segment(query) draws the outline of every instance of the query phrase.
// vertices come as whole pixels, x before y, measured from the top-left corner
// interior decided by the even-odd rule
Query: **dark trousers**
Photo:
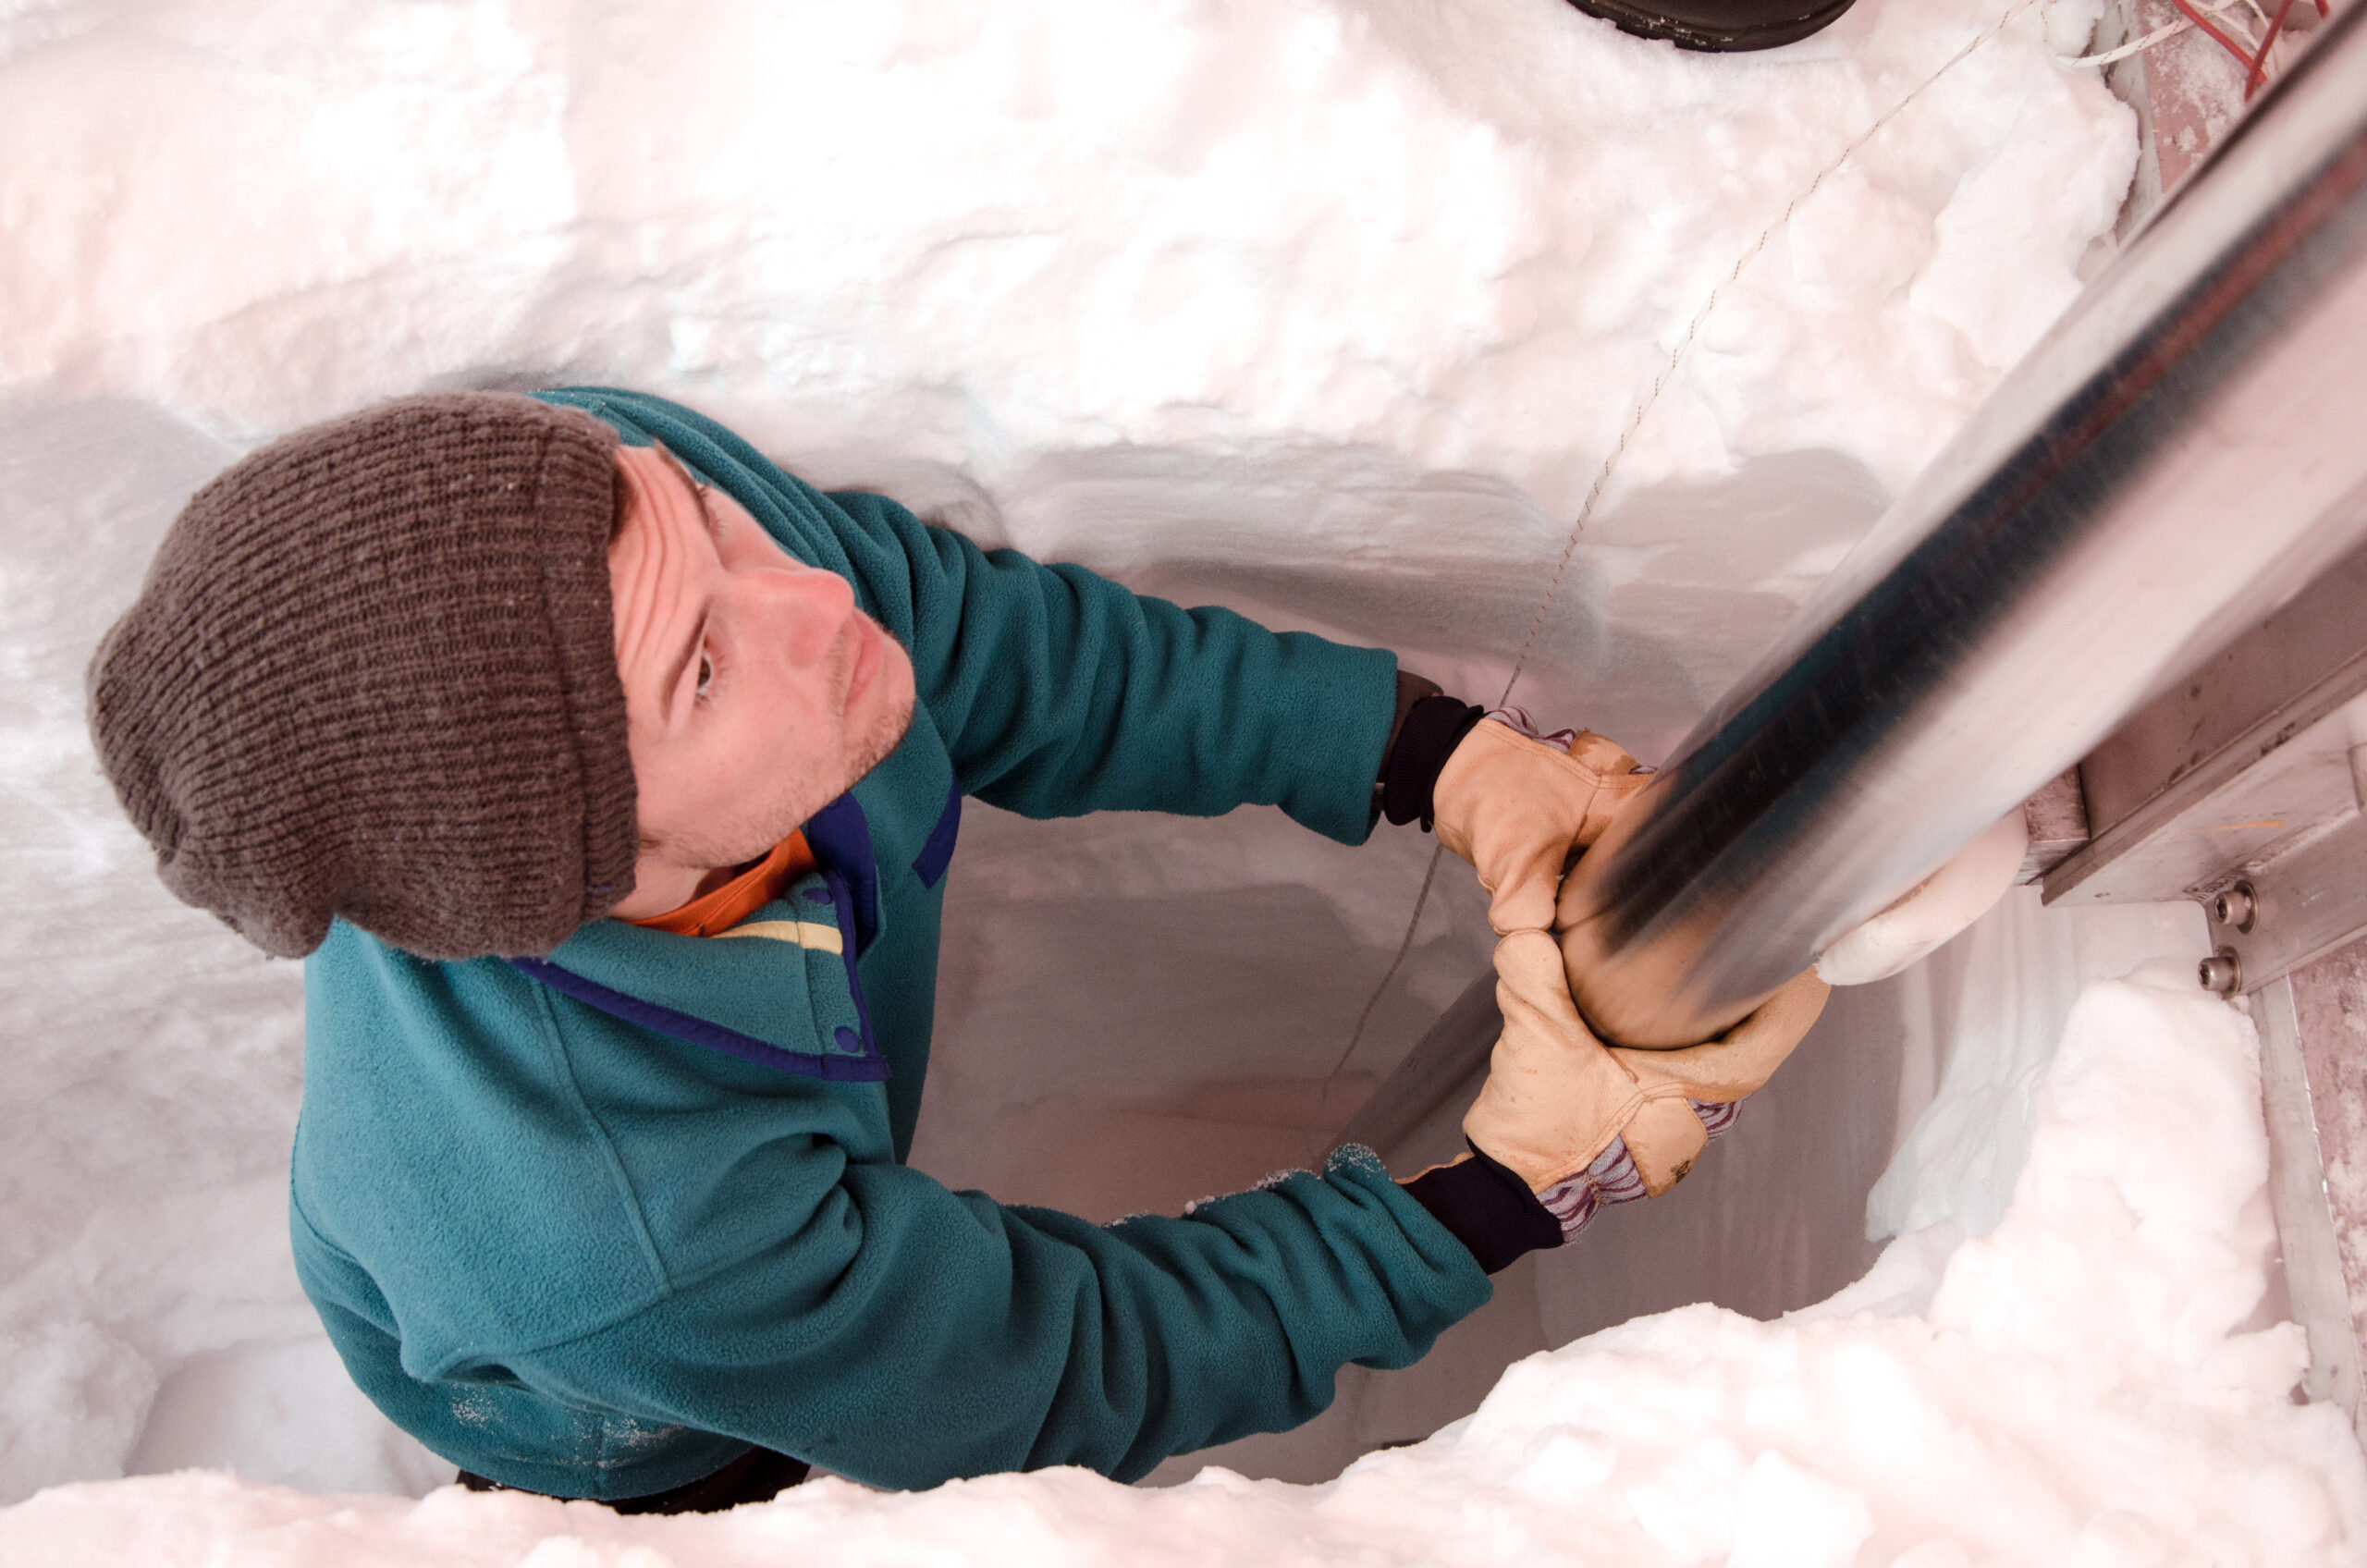
[[[701,1513],[720,1512],[744,1503],[763,1501],[807,1479],[810,1466],[804,1462],[757,1447],[708,1476],[660,1493],[605,1501],[604,1505],[621,1514]],[[464,1470],[458,1476],[459,1484],[472,1491],[523,1490],[508,1487]]]

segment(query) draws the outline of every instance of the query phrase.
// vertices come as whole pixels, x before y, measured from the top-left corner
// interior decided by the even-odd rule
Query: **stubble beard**
[[[842,710],[838,717],[835,755],[845,761],[833,774],[802,778],[774,800],[715,829],[677,833],[668,847],[675,857],[688,864],[714,867],[737,865],[761,857],[879,765],[896,749],[909,729],[914,704],[911,695],[901,695],[895,703],[881,706],[858,730],[849,729],[849,716]],[[833,671],[841,685],[856,656],[850,644],[841,670]],[[888,670],[876,671],[874,691]],[[880,629],[890,646],[901,647]]]
[[[908,695],[893,705],[882,708],[869,727],[862,745],[849,748],[853,752],[853,764],[849,787],[877,766],[900,745],[910,726],[913,711],[913,699]]]
[[[914,703],[911,695],[901,695],[896,702],[882,705],[858,731],[849,729],[849,716],[843,708],[839,717],[840,742],[836,752],[847,761],[845,776],[832,800],[877,767],[896,749],[909,729]],[[889,655],[885,650],[891,649],[909,657],[899,643],[874,620],[868,622],[883,642],[882,660],[874,674],[870,693],[877,693],[889,672]],[[841,680],[852,680],[852,667],[858,656],[851,643],[844,659],[846,668]]]

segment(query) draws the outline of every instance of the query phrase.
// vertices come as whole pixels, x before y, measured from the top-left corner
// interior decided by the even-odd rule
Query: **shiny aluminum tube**
[[[1681,1046],[1713,1035],[2080,757],[2138,707],[2280,603],[2367,532],[2367,4],[2350,6],[2115,260],[1821,587],[1785,638],[1702,720],[1634,807],[1572,872],[1561,900],[1564,953],[1579,1005],[1605,1035],[1637,1047]]]

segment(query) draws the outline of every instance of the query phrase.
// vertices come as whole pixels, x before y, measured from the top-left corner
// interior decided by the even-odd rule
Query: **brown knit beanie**
[[[156,850],[162,880],[182,900],[209,910],[268,952],[295,958],[318,947],[337,915],[428,959],[545,953],[631,891],[636,853],[635,797],[613,640],[607,551],[616,503],[615,433],[591,416],[509,394],[412,397],[294,434],[252,453],[195,494],[164,538],[138,599],[100,644],[87,678],[91,722],[100,757],[130,819]]]

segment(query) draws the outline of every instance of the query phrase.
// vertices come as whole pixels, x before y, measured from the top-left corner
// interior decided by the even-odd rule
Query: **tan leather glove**
[[[1715,1040],[1674,1050],[1643,1050],[1605,1047],[1588,1029],[1571,999],[1560,947],[1549,931],[1516,930],[1501,938],[1495,958],[1503,1025],[1482,1092],[1463,1121],[1472,1145],[1524,1180],[1571,1236],[1604,1203],[1664,1193],[1684,1176],[1711,1134],[1731,1122],[1735,1104],[1762,1085],[1814,1023],[1830,990],[1812,972],[1799,975]]]
[[[1582,730],[1567,748],[1530,737],[1502,721],[1489,717],[1473,726],[1449,756],[1431,789],[1435,829],[1440,841],[1473,865],[1491,897],[1490,924],[1500,936],[1518,931],[1541,931],[1552,925],[1557,891],[1568,859],[1600,836],[1620,809],[1650,778],[1627,752],[1601,735]]]

